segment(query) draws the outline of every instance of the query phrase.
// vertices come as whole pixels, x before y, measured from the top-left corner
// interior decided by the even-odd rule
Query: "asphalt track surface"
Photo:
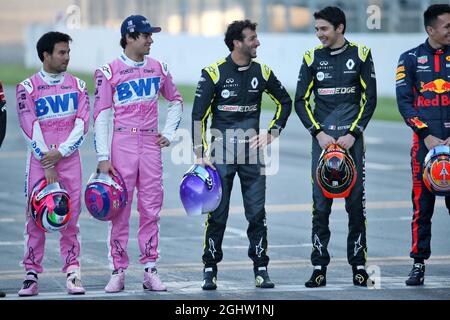
[[[412,213],[410,197],[411,183],[409,157],[411,130],[402,123],[372,121],[365,133],[366,149],[366,175],[368,270],[376,281],[373,288],[353,287],[350,268],[346,258],[347,217],[342,200],[335,202],[330,220],[331,236],[329,250],[332,256],[327,275],[327,287],[307,290],[303,284],[310,277],[311,192],[309,171],[311,138],[293,111],[279,142],[280,149],[277,173],[267,177],[266,207],[269,232],[269,272],[276,285],[274,289],[255,289],[251,260],[247,257],[248,243],[246,233],[247,223],[244,216],[239,182],[236,178],[231,200],[230,214],[223,244],[224,260],[219,264],[218,290],[210,292],[201,291],[202,267],[201,259],[204,230],[204,217],[189,217],[185,215],[178,195],[179,183],[184,172],[191,166],[190,139],[176,141],[163,152],[165,197],[160,223],[160,258],[158,262],[159,275],[169,288],[167,292],[158,293],[142,291],[143,269],[138,263],[139,255],[136,238],[138,219],[135,203],[130,224],[130,237],[128,247],[130,265],[126,275],[125,291],[115,294],[105,294],[104,288],[110,276],[107,254],[107,225],[90,217],[84,206],[79,222],[81,227],[82,247],[81,259],[83,283],[88,292],[82,296],[69,296],[65,290],[65,275],[60,271],[62,264],[59,255],[59,234],[48,234],[43,265],[45,270],[39,277],[40,292],[38,296],[20,299],[17,294],[25,273],[19,263],[23,255],[24,205],[23,187],[26,150],[24,140],[19,130],[14,104],[14,88],[7,87],[8,115],[7,136],[0,152],[0,287],[8,295],[0,300],[85,299],[116,300],[265,300],[450,300],[450,250],[449,243],[450,217],[442,200],[438,198],[433,219],[432,256],[427,262],[425,285],[420,287],[406,287],[404,282],[412,264],[409,254],[411,239],[410,225]],[[96,166],[91,129],[86,141],[81,148],[84,184]],[[182,128],[189,132],[191,106],[185,106]],[[273,112],[262,112],[261,127],[268,125]],[[188,150],[184,163],[178,163],[181,148]],[[160,107],[162,126],[165,116],[164,103]]]

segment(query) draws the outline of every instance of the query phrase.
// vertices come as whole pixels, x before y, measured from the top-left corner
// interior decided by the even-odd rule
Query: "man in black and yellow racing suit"
[[[322,150],[327,148],[331,143],[337,143],[349,151],[355,162],[357,173],[357,180],[350,194],[345,200],[345,206],[349,219],[349,230],[347,240],[347,257],[353,271],[353,284],[360,286],[367,286],[368,275],[365,269],[367,250],[364,181],[365,181],[363,132],[372,116],[376,106],[376,81],[371,51],[368,47],[350,42],[344,38],[345,26],[345,14],[338,7],[327,7],[314,14],[316,35],[323,44],[305,52],[299,74],[295,99],[295,110],[304,126],[308,129],[312,137],[312,156],[311,175],[313,200],[312,219],[312,248],[311,260],[314,270],[310,280],[305,283],[305,287],[317,287],[326,285],[326,270],[331,258],[327,249],[330,237],[329,220],[333,199],[325,197],[315,178],[315,173]],[[309,102],[314,94],[314,110]]]
[[[264,161],[260,155],[263,148],[279,135],[285,125],[292,108],[292,101],[285,89],[268,66],[252,59],[256,57],[256,49],[260,44],[256,32],[256,23],[246,21],[236,21],[229,25],[225,37],[225,41],[232,54],[203,69],[195,96],[192,114],[192,129],[194,150],[198,164],[214,167],[220,175],[222,184],[222,198],[218,208],[207,215],[204,249],[202,258],[204,265],[203,290],[216,290],[217,264],[223,259],[222,242],[229,211],[229,202],[235,174],[239,175],[246,217],[248,224],[247,234],[249,239],[248,255],[253,261],[256,286],[262,288],[274,288],[267,272],[269,258],[267,254],[267,230],[265,204],[266,177],[264,171]],[[259,129],[262,92],[267,93],[277,105],[276,112],[267,132]],[[209,156],[205,154],[207,121],[208,116],[211,116],[211,152]]]

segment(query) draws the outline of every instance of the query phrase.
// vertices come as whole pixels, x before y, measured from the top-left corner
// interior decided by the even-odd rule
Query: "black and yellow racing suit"
[[[204,68],[196,91],[192,114],[192,127],[194,150],[197,155],[203,155],[208,146],[206,141],[207,119],[211,115],[211,158],[220,175],[222,184],[222,199],[218,208],[207,216],[203,260],[205,267],[215,266],[223,257],[222,242],[228,216],[230,199],[234,176],[238,173],[240,180],[246,217],[248,224],[247,234],[250,242],[248,254],[253,261],[255,267],[267,266],[269,259],[267,255],[267,233],[265,203],[265,194],[266,182],[264,172],[264,163],[259,152],[252,152],[249,148],[249,139],[259,133],[262,93],[266,92],[276,104],[276,112],[269,126],[269,132],[276,136],[284,128],[292,107],[292,101],[289,95],[269,67],[254,60],[247,66],[237,66],[229,56]]]
[[[336,139],[343,135],[350,134],[354,136],[356,140],[353,146],[349,151],[355,162],[357,173],[357,180],[350,194],[345,200],[345,207],[349,217],[349,230],[347,240],[347,254],[348,262],[352,265],[365,265],[367,252],[365,202],[364,181],[365,181],[363,132],[372,116],[376,106],[376,78],[370,49],[363,45],[352,43],[346,40],[343,47],[335,49],[327,48],[320,46],[305,52],[299,75],[295,99],[295,110],[304,126],[308,129],[312,136],[312,154],[311,177],[313,192],[312,227],[312,236],[313,250],[311,256],[312,264],[324,266],[329,265],[330,257],[327,249],[330,237],[329,217],[333,200],[324,196],[315,178],[315,173],[320,155],[322,150],[316,138],[317,134],[322,131]],[[309,101],[314,94],[314,109]]]

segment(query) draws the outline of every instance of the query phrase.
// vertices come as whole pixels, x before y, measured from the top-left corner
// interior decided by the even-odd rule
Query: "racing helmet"
[[[50,184],[47,184],[46,178],[38,181],[32,190],[29,199],[28,208],[32,218],[40,229],[46,232],[52,232],[60,230],[66,226],[71,216],[71,208],[70,197],[68,193],[58,182]]]
[[[180,185],[180,198],[183,205],[188,216],[196,216],[214,211],[220,204],[222,196],[222,188],[220,176],[217,171],[207,166],[203,167],[199,165],[193,165],[184,175]]]
[[[116,215],[127,203],[127,199],[128,193],[123,179],[116,169],[116,176],[111,173],[106,173],[96,172],[91,175],[86,187],[84,195],[86,207],[90,214],[95,218],[102,221],[111,221]]]
[[[431,149],[427,154],[424,161],[423,166],[423,180],[425,185],[430,192],[438,196],[450,196],[450,146],[439,145]]]
[[[316,180],[324,195],[328,198],[344,198],[349,195],[356,181],[357,174],[353,158],[351,156],[348,151],[337,144],[332,144],[324,150],[323,150],[319,158],[316,174]]]

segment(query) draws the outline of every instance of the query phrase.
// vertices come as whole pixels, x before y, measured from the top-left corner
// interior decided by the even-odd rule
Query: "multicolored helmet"
[[[217,171],[207,166],[203,167],[199,165],[193,165],[184,175],[180,185],[180,198],[183,205],[188,216],[196,216],[214,211],[219,205],[222,198],[222,187],[220,177]]]
[[[427,154],[424,161],[423,166],[423,180],[425,185],[429,191],[438,196],[450,196],[450,146],[439,145],[431,149]]]
[[[103,221],[108,221],[113,219],[120,210],[126,205],[128,193],[123,179],[116,169],[116,176],[111,173],[106,174],[101,172],[93,173],[90,178],[86,187],[84,196],[87,209],[94,218]]]
[[[42,179],[36,184],[31,193],[29,199],[29,211],[34,221],[40,229],[46,232],[54,232],[63,229],[69,221],[71,213],[70,197],[68,193],[58,182],[50,184],[47,184],[46,179]]]
[[[327,149],[323,150],[319,159],[316,174],[316,179],[324,195],[328,198],[344,198],[348,196],[356,181],[357,173],[353,159],[347,150],[336,144],[331,144]]]

